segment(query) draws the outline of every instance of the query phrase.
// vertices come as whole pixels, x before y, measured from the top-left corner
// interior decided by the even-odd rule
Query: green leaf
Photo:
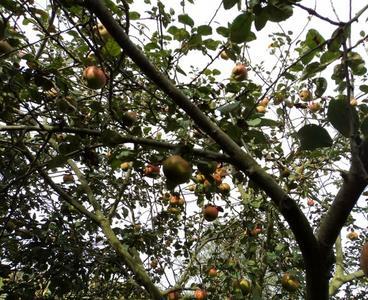
[[[129,14],[130,21],[131,20],[136,20],[140,19],[140,15],[139,13],[134,11],[130,11]]]
[[[322,44],[326,41],[318,31],[314,29],[310,29],[307,34],[306,37],[305,44],[311,49],[313,49]]]
[[[317,97],[321,97],[323,95],[327,88],[327,81],[324,77],[313,78],[313,82],[316,86],[315,95]]]
[[[198,30],[197,28],[198,34],[203,35],[211,35],[212,33],[212,27],[207,25],[200,25],[202,26],[198,26]]]
[[[285,4],[269,4],[264,8],[267,12],[270,21],[275,22],[280,22],[285,20],[292,16],[293,12],[292,6]]]
[[[178,18],[179,22],[189,26],[192,27],[194,26],[194,22],[192,18],[189,15],[185,14],[181,14],[183,15],[179,15]]]
[[[318,148],[327,147],[333,146],[332,145],[332,140],[330,136],[326,130],[324,128],[314,124],[309,124],[304,126],[299,130],[297,134],[301,144],[301,149],[304,150],[314,150]]]
[[[216,30],[217,33],[222,36],[227,38],[229,36],[230,32],[229,28],[221,26],[222,27],[218,27]]]
[[[336,130],[344,136],[346,137],[350,137],[351,133],[351,128],[350,124],[351,112],[352,111],[349,102],[345,100],[347,99],[338,99],[334,100],[331,100],[328,107],[328,112],[327,114],[328,120]]]
[[[236,102],[231,103],[227,105],[223,106],[219,108],[218,107],[218,112],[219,110],[221,114],[226,114],[231,112],[239,108],[240,106],[240,101],[236,101]]]
[[[107,54],[113,57],[116,57],[120,55],[121,51],[121,49],[119,45],[114,39],[110,38],[109,38],[105,44],[102,50],[104,54]]]
[[[225,9],[227,10],[232,8],[235,4],[237,4],[239,0],[223,0],[223,4]]]
[[[251,25],[253,21],[253,14],[249,12],[247,12],[237,16],[234,20],[231,26],[230,33],[230,39],[232,42],[239,43],[250,41],[249,39],[252,38],[251,31]]]
[[[321,56],[320,60],[321,64],[330,64],[335,61],[341,57],[341,52],[339,51],[328,51],[324,53]]]
[[[318,62],[313,62],[306,66],[303,72],[302,76],[300,80],[304,80],[308,78],[312,77],[317,73],[325,69],[327,67],[323,65],[322,65]]]
[[[362,85],[360,86],[359,87],[359,88],[362,92],[367,93],[368,93],[368,85]]]
[[[269,19],[269,17],[267,12],[268,11],[260,7],[256,12],[255,10],[255,27],[257,31],[259,31],[264,28],[264,27]]]

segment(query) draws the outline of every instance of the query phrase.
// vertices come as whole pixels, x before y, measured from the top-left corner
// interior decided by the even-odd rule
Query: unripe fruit
[[[192,169],[190,164],[184,159],[181,156],[177,155],[173,155],[169,157],[163,162],[163,171],[166,177],[168,182],[169,182],[173,185],[176,185],[187,182],[190,178],[192,173]]]
[[[283,288],[290,292],[294,292],[299,288],[300,284],[296,277],[288,273],[285,273],[282,277],[281,283]]]
[[[103,24],[99,23],[98,25],[93,28],[95,33],[99,35],[104,42],[106,42],[111,36],[109,32],[107,30]]]
[[[246,66],[246,65],[241,63],[237,63],[232,70],[232,78],[237,81],[242,81],[246,79],[247,79],[248,73]]]
[[[225,60],[228,60],[229,58],[228,54],[227,54],[226,50],[224,50],[220,53],[220,57]]]
[[[87,83],[87,86],[92,89],[99,89],[105,86],[106,82],[107,82],[107,78],[103,70],[95,66],[90,66],[86,68],[85,68],[83,72],[83,76]]]
[[[245,279],[241,279],[239,283],[240,288],[243,293],[246,294],[250,292],[251,286],[251,282],[249,280]]]
[[[299,94],[300,99],[305,102],[307,102],[311,100],[312,99],[312,95],[310,91],[310,90],[306,89],[308,88],[304,88],[300,90],[298,94]]]

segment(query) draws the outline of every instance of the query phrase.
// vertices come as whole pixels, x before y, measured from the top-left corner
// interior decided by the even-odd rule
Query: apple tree
[[[368,181],[368,125],[366,50],[366,33],[356,28],[367,18],[368,4],[356,8],[346,3],[349,16],[342,22],[334,6],[339,1],[329,1],[335,14],[326,15],[303,0],[222,0],[220,6],[208,2],[206,9],[213,14],[209,21],[194,18],[194,13],[202,1],[189,0],[174,4],[169,1],[97,0],[4,1],[0,9],[0,195],[0,294],[11,299],[329,299],[362,299],[366,293],[364,273],[368,273],[368,250],[361,251],[366,239],[366,204],[363,198]],[[294,30],[292,23],[302,16],[307,17],[301,30]]]

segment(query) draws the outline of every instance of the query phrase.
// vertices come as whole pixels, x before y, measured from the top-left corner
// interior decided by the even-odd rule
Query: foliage
[[[336,22],[303,5],[302,1],[272,0],[224,1],[219,11],[209,3],[215,19],[218,12],[237,12],[231,22],[198,23],[187,8],[195,9],[197,1],[182,1],[180,12],[170,7],[169,1],[132,1],[59,1],[2,1],[0,28],[0,221],[0,292],[15,299],[158,299],[178,290],[185,299],[192,299],[196,288],[205,288],[210,299],[312,299],[323,285],[335,299],[359,298],[366,294],[366,283],[357,259],[367,234],[361,225],[366,219],[366,204],[357,201],[366,188],[367,160],[367,82],[364,46],[366,34],[357,39],[350,25],[366,15],[367,5],[347,22]],[[250,54],[252,44],[269,25],[292,19],[296,11],[306,11],[314,18],[301,34],[288,30],[273,31],[265,62],[255,61]],[[192,177],[185,183],[174,187],[161,171],[163,162],[172,155],[181,155],[193,168]],[[101,89],[90,89],[83,77],[84,68],[94,65],[107,76],[107,84]],[[212,222],[203,219],[203,209],[208,203],[218,206],[219,216]],[[249,75],[237,80],[231,76],[232,65],[240,62],[247,66]],[[296,292],[290,292],[280,283],[286,272],[298,282]],[[320,19],[333,28],[329,36],[323,36],[313,25],[314,19]],[[359,239],[345,240],[346,231],[360,231]],[[219,271],[214,278],[207,274],[212,266]],[[122,29],[139,48],[132,47]],[[336,240],[333,262],[329,253]],[[113,19],[104,13],[104,6],[113,14]],[[102,22],[106,28],[103,32],[97,25]],[[157,68],[150,69],[149,61]]]

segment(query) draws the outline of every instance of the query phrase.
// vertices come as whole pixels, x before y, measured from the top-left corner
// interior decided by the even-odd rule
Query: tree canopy
[[[207,4],[211,20],[197,20],[192,14],[202,1],[184,0],[174,4],[170,1],[98,0],[58,0],[42,1],[4,0],[0,9],[0,296],[9,299],[303,299],[363,299],[367,293],[368,255],[365,191],[368,183],[368,87],[365,63],[367,34],[356,26],[367,19],[368,4],[355,7],[348,1],[348,17],[340,17],[333,5],[338,1],[329,1],[335,15],[327,15],[302,0],[225,0]],[[321,23],[332,30],[327,34],[316,25]],[[293,29],[292,22],[303,23],[302,30]],[[230,23],[220,16],[235,14]],[[302,12],[307,18],[303,21],[297,18]]]

